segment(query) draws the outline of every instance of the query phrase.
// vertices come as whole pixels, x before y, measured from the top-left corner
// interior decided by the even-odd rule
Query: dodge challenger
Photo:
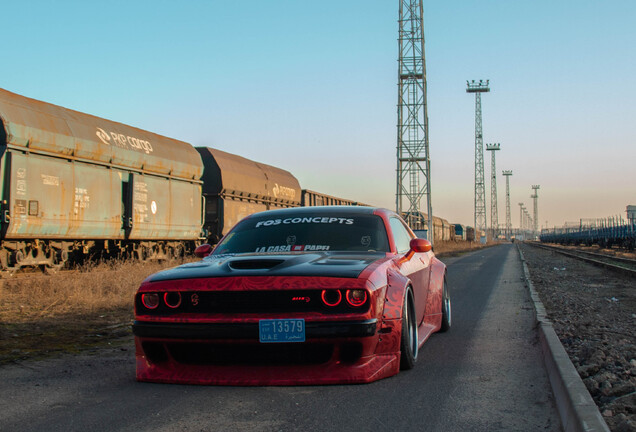
[[[151,275],[141,284],[135,297],[135,320],[133,326],[136,349],[136,376],[139,381],[224,385],[291,385],[353,383],[368,383],[414,367],[419,350],[432,333],[447,331],[451,325],[451,303],[446,281],[446,266],[434,255],[430,241],[417,237],[395,212],[380,208],[335,206],[294,208],[268,211],[251,215],[242,220],[214,247],[206,244],[198,247],[195,254],[203,259]]]

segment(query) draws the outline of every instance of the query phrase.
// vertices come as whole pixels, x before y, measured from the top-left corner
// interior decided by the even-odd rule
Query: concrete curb
[[[534,304],[536,325],[539,330],[544,362],[546,367],[564,431],[569,432],[596,431],[610,432],[609,428],[603,418],[555,332],[552,323],[547,316],[545,309],[531,282],[527,265],[520,247],[516,245],[523,265],[524,277],[532,300]]]

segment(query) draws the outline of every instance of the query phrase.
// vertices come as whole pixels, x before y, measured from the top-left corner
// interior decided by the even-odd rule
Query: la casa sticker
[[[327,245],[283,245],[281,246],[265,246],[256,248],[255,252],[259,253],[280,252],[287,252],[310,251],[328,251],[331,247]]]

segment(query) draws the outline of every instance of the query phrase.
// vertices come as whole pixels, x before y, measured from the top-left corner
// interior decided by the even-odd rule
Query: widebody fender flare
[[[430,283],[438,286],[443,283],[444,279],[446,275],[446,266],[443,262],[436,258],[431,261],[431,266]]]
[[[404,300],[407,288],[411,283],[409,279],[393,269],[389,269],[387,272],[387,287],[385,303],[383,313],[383,320],[397,319],[401,319]]]
[[[380,336],[376,350],[376,354],[391,354],[397,359],[396,368],[396,374],[399,369],[399,363],[400,345],[402,326],[402,311],[407,290],[411,283],[409,279],[393,269],[387,269],[387,285],[381,324],[380,329]]]
[[[444,282],[446,275],[446,265],[435,257],[431,262],[431,269],[429,283],[429,290],[427,300],[425,315],[425,321],[432,323],[437,327],[441,316],[442,299]]]

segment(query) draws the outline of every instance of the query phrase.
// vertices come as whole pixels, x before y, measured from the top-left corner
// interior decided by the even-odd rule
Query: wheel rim
[[[448,293],[445,283],[444,288],[444,299],[443,297],[444,310],[447,322],[450,327],[452,315],[451,314],[451,304],[450,297]]]
[[[414,319],[413,318],[413,304],[410,300],[408,306],[406,309],[406,315],[409,341],[408,342],[414,359],[416,358],[418,353],[417,332],[417,327]]]

